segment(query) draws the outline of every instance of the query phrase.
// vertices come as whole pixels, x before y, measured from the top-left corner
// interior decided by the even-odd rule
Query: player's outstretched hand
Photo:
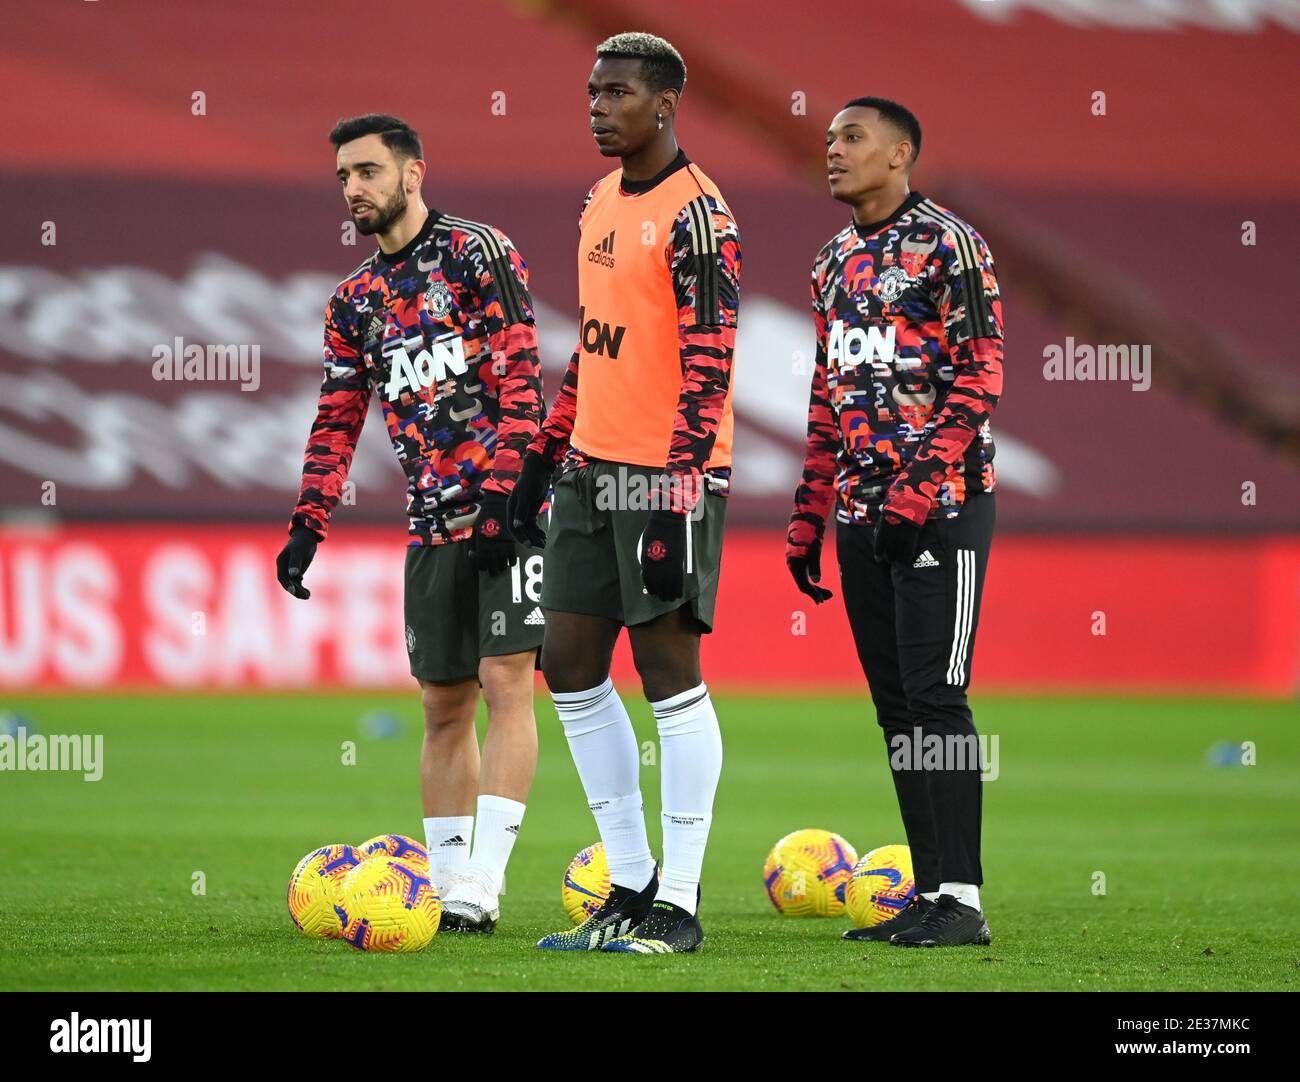
[[[507,502],[506,517],[511,532],[518,541],[536,548],[544,548],[545,534],[538,524],[537,518],[548,491],[554,467],[552,463],[539,452],[531,451],[524,456],[522,466]]]
[[[494,575],[503,573],[507,567],[516,563],[518,558],[514,540],[507,526],[507,498],[502,492],[483,492],[480,498],[480,508],[469,543],[469,558],[478,568]]]
[[[833,592],[818,585],[821,578],[821,555],[822,543],[820,539],[809,546],[805,555],[787,555],[787,565],[797,588],[818,605],[834,597]]]
[[[289,540],[279,554],[276,563],[278,581],[283,588],[292,595],[301,599],[307,599],[311,597],[310,591],[302,584],[303,577],[314,557],[319,540],[315,532],[304,526],[296,526],[291,530]]]
[[[876,560],[880,562],[901,563],[910,564],[915,558],[921,532],[920,528],[910,521],[895,513],[886,511],[878,519],[873,536],[873,552]]]
[[[685,588],[684,575],[687,521],[687,515],[666,510],[654,509],[651,513],[641,540],[640,557],[643,583],[649,594],[662,601],[673,601],[682,597]]]

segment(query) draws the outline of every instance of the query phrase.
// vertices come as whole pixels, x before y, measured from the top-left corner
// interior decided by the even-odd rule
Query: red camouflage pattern
[[[437,544],[469,538],[482,491],[510,492],[524,452],[544,413],[536,333],[524,261],[505,234],[493,227],[433,212],[399,263],[389,264],[378,251],[338,285],[326,308],[323,379],[316,418],[307,443],[300,494],[291,521],[326,537],[331,514],[340,498],[373,391],[379,395],[388,434],[408,481],[407,510],[412,544]]]
[[[996,484],[990,416],[1002,392],[1002,313],[992,259],[984,239],[960,218],[914,192],[887,223],[860,228],[851,222],[817,254],[810,287],[818,347],[810,394],[805,462],[787,534],[787,556],[803,556],[820,540],[833,504],[841,523],[870,523],[884,510],[919,525],[928,518],[957,515],[968,491],[992,491]]]

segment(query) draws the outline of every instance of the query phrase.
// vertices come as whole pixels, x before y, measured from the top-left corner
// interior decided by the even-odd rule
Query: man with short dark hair
[[[992,259],[982,237],[958,216],[909,189],[908,178],[921,146],[920,124],[909,110],[886,98],[858,98],[833,118],[825,140],[830,195],[852,208],[852,220],[815,257],[811,287],[818,347],[809,405],[806,458],[787,537],[787,564],[798,588],[819,604],[833,595],[818,584],[824,521],[834,505],[842,587],[857,648],[890,753],[891,770],[913,862],[917,894],[907,907],[881,926],[847,931],[845,937],[925,947],[990,942],[980,902],[981,780],[976,732],[966,694],[995,513],[993,447],[988,419],[1002,392],[1002,313]],[[945,754],[937,764],[927,757],[937,738]]]
[[[590,190],[580,215],[579,277],[580,339],[550,416],[531,445],[511,503],[512,524],[522,538],[543,541],[536,518],[553,472],[560,466],[548,535],[543,603],[548,624],[542,657],[543,669],[609,860],[612,889],[602,907],[578,928],[543,937],[541,949],[661,954],[695,951],[705,937],[698,917],[699,883],[723,754],[719,724],[700,668],[700,637],[713,627],[732,443],[731,377],[739,296],[740,247],[736,224],[718,188],[676,145],[674,122],[687,72],[677,49],[654,35],[629,32],[601,43],[588,83],[589,121],[598,152],[621,163]],[[640,753],[632,725],[609,676],[612,651],[622,628],[627,627],[635,662],[655,717],[661,745],[664,874],[657,878],[646,830],[639,784]]]
[[[506,507],[525,450],[543,414],[537,341],[524,261],[502,231],[426,208],[420,190],[426,172],[419,136],[396,116],[371,114],[341,121],[331,133],[340,185],[358,232],[378,239],[378,249],[338,285],[326,306],[324,373],[288,543],[277,560],[278,581],[296,598],[310,597],[302,582],[346,479],[372,393],[378,395],[389,435],[407,478],[406,639],[411,671],[421,685],[425,720],[421,783],[431,878],[442,895],[443,929],[492,932],[506,865],[519,830],[537,758],[532,679],[545,621],[539,607],[542,554],[516,544],[507,528]],[[480,688],[489,713],[481,759],[474,724]]]

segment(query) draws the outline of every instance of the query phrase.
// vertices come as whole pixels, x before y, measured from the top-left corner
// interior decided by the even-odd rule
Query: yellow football
[[[763,870],[763,882],[771,903],[782,915],[790,917],[823,917],[840,915],[844,910],[844,891],[858,857],[853,847],[840,835],[822,829],[802,829],[787,835],[776,843],[769,854]]]
[[[437,932],[441,917],[441,902],[438,892],[429,879],[427,865],[385,856],[364,861],[350,871],[343,882],[341,908],[344,927],[342,937],[355,948],[366,951],[395,952],[418,951],[427,946]]]
[[[562,883],[562,901],[566,912],[574,925],[579,925],[598,910],[610,892],[611,886],[610,874],[603,844],[598,842],[581,850],[567,866]]]
[[[340,907],[342,882],[350,871],[362,863],[362,856],[355,847],[344,844],[332,844],[313,850],[299,861],[290,878],[287,894],[288,909],[296,926],[306,935],[323,938],[338,938],[342,933],[343,922]]]
[[[910,850],[907,845],[894,844],[880,847],[868,852],[855,866],[845,891],[846,911],[856,927],[871,927],[893,918],[916,894]]]

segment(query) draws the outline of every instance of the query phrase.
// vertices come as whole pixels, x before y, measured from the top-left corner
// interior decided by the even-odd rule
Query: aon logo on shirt
[[[585,306],[581,306],[579,314],[582,349],[587,353],[607,356],[612,359],[617,359],[622,340],[627,328],[619,325],[611,328],[610,324],[594,318],[587,321],[585,314]]]
[[[835,320],[829,328],[827,344],[827,357],[829,366],[836,369],[856,367],[866,362],[880,365],[887,370],[893,363],[895,351],[895,329],[893,325],[886,327],[883,332],[877,327],[870,327],[865,330],[857,327],[845,328],[843,320]]]
[[[458,336],[446,342],[434,342],[430,348],[421,349],[413,359],[404,348],[398,348],[390,357],[390,376],[385,389],[386,396],[391,402],[408,390],[415,392],[447,379],[449,375],[464,375],[468,367],[465,357],[463,340]]]

